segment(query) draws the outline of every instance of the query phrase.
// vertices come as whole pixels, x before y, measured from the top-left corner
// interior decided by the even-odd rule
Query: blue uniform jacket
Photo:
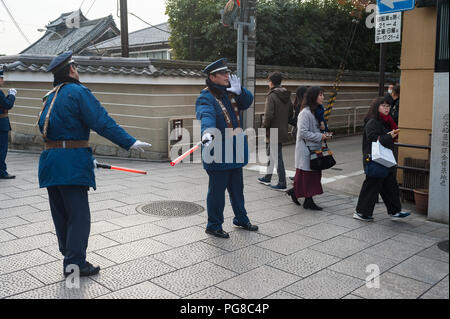
[[[203,135],[206,129],[211,128],[216,128],[221,131],[222,137],[222,163],[206,163],[203,159],[203,165],[206,170],[223,170],[239,168],[248,164],[248,143],[247,138],[245,138],[244,147],[244,163],[239,163],[236,159],[236,137],[233,138],[233,148],[234,154],[232,163],[225,163],[225,130],[227,126],[222,109],[210,91],[205,88],[196,101],[196,116],[197,120],[201,121],[201,134]],[[253,101],[253,96],[251,92],[244,88],[242,88],[242,92],[240,96],[235,96],[235,100],[238,106],[239,110],[245,110],[249,108]],[[231,118],[234,129],[238,127],[238,122],[235,114],[232,108],[231,102],[227,94],[223,94],[221,100],[226,108]]]
[[[89,89],[80,84],[70,83],[63,86],[59,92],[50,115],[47,137],[51,141],[66,140],[89,140],[90,129],[127,150],[137,141],[131,136],[114,121]],[[74,149],[55,149],[45,150],[41,155],[39,163],[39,183],[41,188],[60,185],[67,185],[88,186],[96,188],[92,148],[76,148]],[[48,98],[44,109],[39,120],[39,128],[42,133],[49,106],[55,94],[51,93]]]
[[[3,114],[7,112],[4,112],[11,109],[14,105],[15,100],[15,96],[11,95],[5,96],[5,95],[0,89],[0,114]],[[10,131],[11,129],[10,125],[9,118],[0,118],[0,131]]]

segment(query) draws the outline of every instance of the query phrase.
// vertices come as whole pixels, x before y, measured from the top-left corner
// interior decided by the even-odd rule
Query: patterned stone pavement
[[[437,248],[437,243],[450,237],[448,225],[430,222],[422,215],[415,214],[403,221],[390,221],[382,204],[377,204],[374,224],[351,219],[357,198],[329,189],[315,201],[325,208],[322,212],[307,211],[293,204],[283,193],[270,190],[256,182],[258,172],[244,170],[246,205],[251,221],[260,226],[260,231],[251,233],[232,226],[232,211],[227,197],[224,228],[232,236],[228,241],[205,235],[206,212],[186,217],[165,217],[139,213],[137,207],[143,204],[164,200],[178,200],[196,203],[205,207],[208,177],[199,164],[184,164],[174,168],[165,163],[155,163],[109,159],[100,160],[119,166],[131,167],[149,171],[147,177],[113,171],[97,171],[97,191],[90,191],[92,226],[88,250],[88,260],[103,267],[99,275],[82,279],[79,288],[69,289],[62,274],[62,257],[58,250],[55,232],[50,213],[46,189],[38,189],[37,176],[38,154],[10,152],[7,159],[9,171],[17,175],[16,180],[0,181],[0,298],[109,298],[149,298],[173,299],[186,298],[226,299],[379,298],[449,298],[449,255]],[[379,268],[380,275],[367,286],[365,281]]]

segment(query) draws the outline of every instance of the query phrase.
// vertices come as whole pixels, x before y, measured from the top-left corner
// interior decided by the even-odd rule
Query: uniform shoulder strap
[[[55,92],[55,94],[52,101],[48,112],[46,118],[44,133],[44,137],[46,137],[46,129],[48,126],[48,118],[49,120],[51,110],[58,94],[58,93],[63,86],[68,83],[62,83],[54,88],[54,89],[48,92],[43,98],[43,104],[40,112],[38,117],[36,125],[38,125],[43,112],[45,108],[48,97],[54,92]]]
[[[231,118],[225,106],[221,100],[215,96],[215,95],[208,87],[207,89],[215,99],[221,108],[226,122],[228,128],[233,128],[233,124],[232,123]]]

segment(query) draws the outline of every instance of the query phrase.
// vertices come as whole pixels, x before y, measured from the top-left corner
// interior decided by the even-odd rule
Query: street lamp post
[[[39,32],[49,32],[53,34],[56,34],[60,39],[60,40],[57,47],[56,46],[56,51],[58,51],[59,47],[61,44],[64,38],[64,37],[57,32],[49,29],[47,28],[40,28],[36,30]],[[59,52],[55,53],[58,54],[59,54]]]
[[[40,28],[36,30],[39,32],[49,32],[55,34],[61,39],[63,39],[63,35],[62,37],[60,34],[55,31],[50,30],[45,28]]]

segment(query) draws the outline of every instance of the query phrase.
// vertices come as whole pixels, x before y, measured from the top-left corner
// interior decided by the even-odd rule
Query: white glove
[[[143,152],[146,150],[143,148],[148,148],[152,147],[152,145],[148,143],[143,142],[139,140],[137,140],[131,147],[131,149],[135,149],[140,151]]]
[[[94,166],[94,170],[96,167],[98,170],[98,165],[97,167],[98,162],[95,158],[93,162]]]
[[[17,92],[17,90],[13,88],[8,90],[8,95],[11,95],[16,96]]]
[[[228,90],[227,91],[231,92],[237,95],[241,95],[242,92],[241,87],[241,83],[239,78],[235,75],[229,75],[229,80],[231,87],[226,89]]]
[[[202,142],[207,148],[210,145],[213,140],[213,136],[209,133],[205,133],[202,138]]]

